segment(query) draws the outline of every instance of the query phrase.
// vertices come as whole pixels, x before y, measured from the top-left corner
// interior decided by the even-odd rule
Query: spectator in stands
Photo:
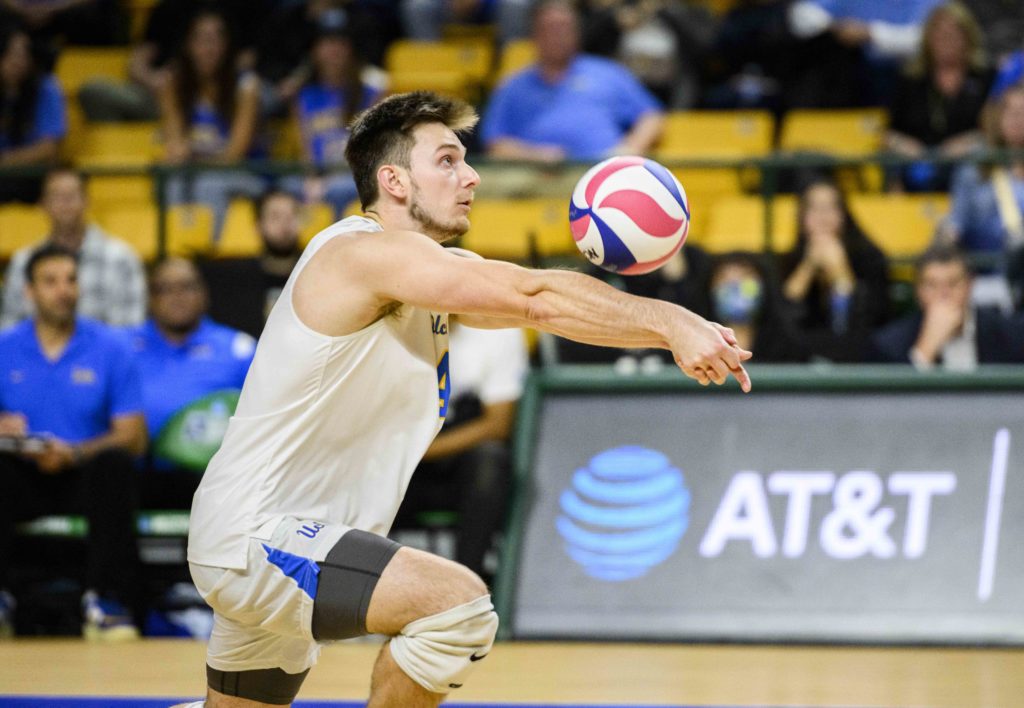
[[[88,205],[83,177],[73,169],[63,168],[49,172],[44,180],[42,206],[50,220],[50,232],[42,242],[59,246],[75,254],[78,260],[79,314],[114,325],[138,324],[145,318],[145,278],[143,266],[138,256],[128,244],[112,237],[87,219]],[[3,305],[0,315],[0,328],[9,326],[31,315],[31,302],[25,291],[25,267],[38,243],[17,251],[12,258],[4,280]]]
[[[715,258],[708,281],[708,293],[711,305],[710,316],[724,325],[733,328],[740,347],[757,352],[758,361],[770,363],[807,361],[807,351],[787,313],[777,283],[771,275],[771,269],[762,256],[748,252],[733,252]]]
[[[707,289],[707,284],[712,258],[698,246],[689,243],[655,272],[633,276],[620,276],[593,265],[588,268],[588,274],[601,279],[618,289],[637,296],[648,297],[678,304],[705,317],[710,316],[710,304]],[[638,367],[657,368],[666,363],[671,363],[671,354],[659,349],[625,350],[588,345],[555,336],[555,353],[559,362],[568,363],[617,363],[621,370],[628,371]]]
[[[0,5],[0,25],[12,22],[20,23],[28,29],[37,40],[42,40],[55,51],[61,45],[89,46],[94,45],[115,45],[123,42],[127,36],[127,22],[122,4],[116,0],[55,0],[43,2],[36,0],[4,0]]]
[[[231,411],[220,405],[221,418],[215,419],[217,411],[197,410],[192,422],[178,431],[168,430],[168,423],[176,414],[210,394],[236,394],[241,389],[255,350],[255,340],[249,335],[219,324],[206,317],[208,294],[197,266],[187,259],[172,257],[156,263],[150,273],[150,319],[127,332],[141,372],[143,405],[150,440],[153,468],[143,476],[141,499],[143,508],[189,509],[205,459],[196,461],[196,453],[217,447]],[[189,439],[173,438],[176,432]]]
[[[1006,308],[1010,300],[1003,274],[1006,259],[1024,253],[1024,162],[1017,157],[1005,162],[982,164],[966,163],[955,169],[953,181],[951,210],[939,234],[939,243],[955,244],[973,256],[987,259],[975,281],[975,301],[982,304],[998,304]],[[1006,91],[997,103],[988,125],[990,147],[998,149],[1024,150],[1024,87],[1016,87]]]
[[[482,138],[490,157],[553,163],[569,160],[594,160],[616,154],[645,154],[660,136],[664,121],[663,111],[655,98],[624,68],[612,61],[580,54],[580,19],[574,7],[564,0],[544,0],[535,9],[533,36],[537,50],[537,63],[512,76],[496,89],[486,110],[481,127]]]
[[[7,587],[15,523],[50,513],[85,514],[90,527],[83,601],[86,637],[129,637],[137,635],[130,612],[137,586],[135,524],[135,474],[132,457],[145,451],[146,439],[138,366],[119,336],[102,324],[75,316],[78,287],[74,253],[49,243],[34,252],[26,265],[26,293],[35,306],[35,317],[0,335],[0,433],[16,452],[0,454],[0,588]],[[0,591],[0,623],[11,621],[10,593]]]
[[[301,254],[299,223],[299,203],[292,194],[280,190],[270,190],[257,201],[257,224],[263,251],[258,257],[238,259],[219,259],[203,264],[203,271],[211,292],[210,315],[217,321],[255,337],[260,335],[269,314]]]
[[[528,32],[532,0],[400,0],[403,29],[409,38],[421,41],[436,41],[442,38],[444,25],[452,24],[496,24],[501,43],[524,37]]]
[[[885,319],[888,307],[888,266],[884,254],[863,232],[852,216],[837,185],[829,181],[818,179],[810,183],[800,194],[798,214],[798,237],[796,247],[780,259],[784,298],[794,310],[797,324],[810,355],[837,361],[856,361],[862,358],[869,333]]]
[[[238,60],[240,67],[251,67],[255,62],[255,31],[265,19],[263,0],[159,0],[148,16],[142,40],[132,46],[128,64],[129,83],[112,82],[103,78],[88,82],[79,89],[79,100],[88,121],[157,121],[160,117],[159,98],[163,84],[168,80],[170,63],[178,54],[194,15],[206,9],[214,9],[228,17],[230,26],[240,48]]]
[[[944,191],[948,189],[952,166],[935,164],[922,159],[930,155],[960,159],[981,146],[980,118],[993,78],[983,47],[980,29],[968,10],[960,2],[947,2],[935,8],[926,21],[920,50],[898,81],[890,109],[890,129],[886,138],[886,148],[899,155],[921,160],[901,170],[900,182],[908,191]]]
[[[919,371],[940,367],[949,370],[970,371],[981,363],[1024,363],[1024,321],[1019,314],[1015,320],[992,309],[971,306],[972,277],[969,262],[963,253],[950,246],[939,246],[925,252],[919,259],[917,266],[916,298],[921,311],[894,322],[877,332],[872,339],[871,358],[877,361],[913,364]]]
[[[943,0],[842,0],[796,0],[789,9],[789,24],[791,32],[799,39],[809,39],[827,34],[842,46],[862,52],[869,75],[869,95],[864,97],[863,105],[888,105],[899,66],[917,51],[921,41],[923,23],[931,10]],[[832,82],[841,82],[842,78],[835,76]]]
[[[511,478],[509,446],[517,402],[521,395],[528,368],[528,356],[523,331],[516,329],[481,330],[461,326],[455,316],[450,317],[451,396],[444,426],[429,448],[414,475],[398,515],[398,526],[415,526],[417,512],[442,510],[457,510],[456,560],[485,577],[492,577],[483,562],[496,534],[503,526]]]
[[[59,145],[67,131],[66,107],[60,86],[54,77],[43,74],[33,54],[32,42],[28,34],[19,28],[0,25],[0,169],[8,167],[26,168],[50,166],[57,160]],[[32,176],[4,176],[0,181],[0,202],[15,200],[31,202],[39,198],[40,179]]]
[[[256,137],[259,121],[260,81],[254,73],[237,71],[237,55],[225,16],[218,11],[205,9],[194,16],[184,46],[172,65],[170,79],[163,86],[160,97],[161,115],[165,137],[167,162],[172,165],[211,165],[228,166],[246,159],[255,159],[266,155]],[[210,170],[173,178],[169,181],[168,196],[169,203],[204,202],[214,211],[214,234],[218,233],[231,197],[239,195],[255,198],[264,188],[262,178],[246,171]]]
[[[290,179],[282,183],[293,193],[302,194],[308,203],[325,201],[331,205],[338,218],[357,197],[356,186],[343,156],[349,133],[348,126],[357,113],[369,107],[383,96],[387,79],[381,70],[366,66],[355,53],[351,37],[351,27],[343,10],[333,9],[322,14],[317,27],[317,36],[312,53],[313,76],[311,81],[301,89],[294,105],[295,118],[301,129],[304,160],[316,168],[320,176]]]

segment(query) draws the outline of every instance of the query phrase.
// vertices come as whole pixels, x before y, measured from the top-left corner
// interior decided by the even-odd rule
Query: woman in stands
[[[1019,305],[1024,278],[1024,160],[1019,152],[1008,154],[1006,160],[980,165],[971,163],[959,166],[954,173],[951,210],[940,232],[940,241],[954,243],[977,259],[979,275],[975,279],[975,301],[979,304],[992,304],[1008,307],[1010,296],[1003,273],[1007,273]],[[1024,151],[1024,86],[1019,85],[1006,91],[997,102],[992,118],[988,123],[988,144],[995,150]]]
[[[884,254],[864,233],[853,218],[837,185],[828,180],[818,179],[811,182],[800,194],[798,214],[798,240],[793,250],[782,256],[780,265],[784,298],[791,308],[810,355],[837,361],[857,361],[862,359],[870,331],[885,320],[888,308],[888,266]]]
[[[374,104],[383,96],[387,78],[381,70],[366,66],[354,49],[347,16],[342,8],[334,8],[324,13],[317,25],[317,38],[312,50],[313,77],[301,90],[294,104],[295,119],[301,130],[304,160],[315,166],[319,176],[303,180],[288,180],[284,185],[286,189],[307,202],[327,201],[333,208],[336,216],[340,216],[357,195],[355,184],[345,164],[344,151],[349,136],[348,125],[356,114]]]
[[[31,39],[26,32],[14,26],[0,26],[0,167],[52,166],[58,156],[59,144],[66,132],[66,109],[63,95],[55,78],[43,74],[34,57]],[[25,201],[37,201],[42,178],[6,176],[0,180],[0,201],[18,200]]]
[[[948,189],[952,166],[924,161],[929,154],[951,158],[963,157],[980,146],[979,120],[994,77],[986,57],[980,28],[967,8],[959,2],[948,2],[935,8],[926,20],[920,49],[899,80],[890,108],[891,128],[886,137],[886,147],[900,156],[921,159],[900,171],[900,184],[909,191],[934,191]]]
[[[167,161],[173,165],[197,164],[212,165],[230,165],[246,159],[255,159],[266,156],[257,139],[259,116],[259,80],[255,74],[238,72],[236,60],[237,54],[225,17],[214,9],[200,11],[193,19],[179,55],[172,65],[171,78],[164,86],[160,98],[161,118],[165,136]],[[241,195],[255,198],[264,188],[264,180],[249,172],[213,170],[170,180],[168,198],[171,203],[204,202],[213,209],[217,226],[221,223],[231,197]]]

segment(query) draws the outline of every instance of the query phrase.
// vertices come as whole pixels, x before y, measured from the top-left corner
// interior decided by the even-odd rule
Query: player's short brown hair
[[[440,122],[458,134],[467,131],[476,125],[478,117],[472,106],[459,99],[440,96],[431,92],[417,91],[391,96],[361,113],[352,124],[345,155],[354,178],[363,209],[370,207],[380,198],[376,172],[382,165],[393,164],[408,168],[414,140],[411,134],[417,126],[426,123]]]

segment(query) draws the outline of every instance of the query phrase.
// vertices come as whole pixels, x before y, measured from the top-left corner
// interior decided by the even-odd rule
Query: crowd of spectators
[[[218,234],[232,198],[253,200],[261,252],[249,258],[203,261],[163,257],[147,270],[130,246],[90,221],[85,176],[69,168],[0,176],[0,200],[39,201],[50,229],[7,263],[0,316],[0,491],[0,633],[14,614],[4,564],[17,521],[40,513],[73,512],[87,516],[91,533],[82,606],[88,632],[133,632],[138,621],[132,515],[140,508],[187,508],[207,455],[212,454],[245,376],[264,322],[301,253],[299,214],[304,204],[325,202],[340,216],[356,196],[342,157],[350,118],[386,94],[388,76],[379,68],[397,27],[416,39],[436,39],[449,21],[495,26],[495,42],[533,38],[537,61],[505,79],[481,99],[482,122],[470,146],[495,162],[514,159],[532,185],[564,162],[591,162],[613,154],[650,152],[657,145],[668,110],[716,108],[886,107],[891,121],[884,147],[910,161],[888,171],[885,188],[898,192],[950,190],[951,208],[929,249],[918,258],[911,306],[892,301],[891,264],[850,212],[840,183],[823,173],[799,184],[795,246],[787,253],[707,253],[691,244],[656,273],[628,278],[593,271],[619,288],[683,305],[728,325],[759,362],[884,362],[965,371],[985,363],[1024,363],[1024,158],[975,158],[985,148],[1024,149],[1024,12],[1015,3],[865,0],[737,0],[729,12],[716,17],[699,2],[540,1],[370,0],[159,0],[130,52],[128,83],[99,80],[84,84],[75,98],[88,121],[161,121],[165,163],[189,168],[166,182],[166,203],[204,202],[212,207]],[[407,522],[444,502],[459,512],[456,557],[486,576],[485,556],[500,526],[510,478],[507,443],[529,358],[521,331],[482,334],[453,324],[453,399],[451,420],[428,453],[400,517]],[[47,12],[12,0],[0,4],[0,168],[55,165],[68,125],[66,98],[51,71],[64,44],[123,44],[127,37],[121,4],[99,0],[53,4]],[[300,136],[303,173],[281,176],[251,167],[269,154],[268,120],[292,119]],[[555,340],[556,359],[568,362],[614,362],[622,371],[655,370],[668,363],[661,351],[618,352]],[[97,469],[116,471],[97,482]]]

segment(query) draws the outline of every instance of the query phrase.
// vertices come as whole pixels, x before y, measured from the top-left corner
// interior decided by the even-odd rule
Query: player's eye
[[[442,163],[448,165],[452,165],[454,161],[450,155],[447,155],[442,158]]]

